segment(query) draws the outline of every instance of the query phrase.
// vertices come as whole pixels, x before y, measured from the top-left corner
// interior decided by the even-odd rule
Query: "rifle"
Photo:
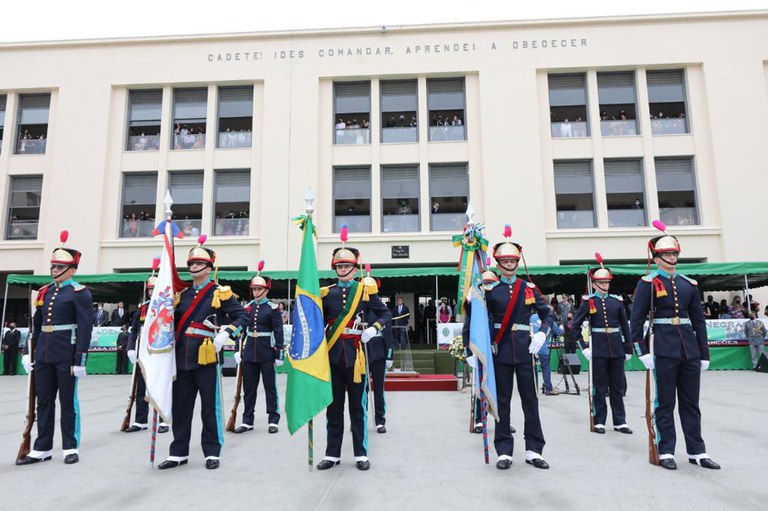
[[[587,371],[588,369],[588,395],[589,417],[590,432],[595,432],[593,396],[593,383],[592,379],[593,377],[591,360],[588,360]],[[587,318],[587,328],[590,350],[593,343],[592,338],[591,323],[589,318]],[[592,284],[592,280],[588,271],[587,278],[587,295],[590,292]]]
[[[646,404],[645,417],[649,435],[648,440],[648,445],[649,463],[653,465],[659,465],[659,457],[658,446],[656,442],[655,419],[655,414],[652,408],[652,395],[651,387],[654,382],[651,376],[651,370],[646,369],[646,381],[645,394]],[[651,304],[649,316],[648,343],[650,355],[654,355],[654,344],[653,321],[654,312],[653,295],[653,286],[651,286]]]
[[[234,404],[227,423],[225,429],[228,432],[234,432],[235,428],[237,413],[241,399],[243,376],[242,367],[243,361],[237,367],[236,391],[234,399]],[[240,338],[241,344],[240,352],[242,357],[244,344]],[[245,332],[243,335],[247,335]]]
[[[130,427],[130,418],[133,406],[135,402],[138,384],[137,365],[138,367],[138,357],[137,360],[133,365],[131,391],[129,397],[129,401],[120,430],[121,432],[125,432]],[[138,356],[140,350],[141,330],[144,326],[139,323],[139,331],[137,332],[136,343],[136,352]],[[139,308],[136,312],[138,320],[141,314],[142,300],[139,301]],[[146,281],[142,293],[142,298],[146,293]]]
[[[22,441],[17,456],[16,461],[20,461],[31,452],[31,431],[36,418],[36,391],[33,370],[28,373],[28,404],[27,413],[25,419],[25,427],[22,436]],[[34,363],[34,343],[30,332],[28,343],[28,349],[31,362]]]

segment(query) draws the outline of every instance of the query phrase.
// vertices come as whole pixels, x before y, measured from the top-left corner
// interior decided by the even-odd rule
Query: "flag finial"
[[[311,214],[314,210],[313,203],[315,198],[311,187],[307,187],[305,194],[304,199],[306,203],[306,210],[307,214]]]

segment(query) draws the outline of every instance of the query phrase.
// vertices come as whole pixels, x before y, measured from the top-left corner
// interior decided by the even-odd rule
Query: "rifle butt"
[[[659,456],[658,447],[656,443],[656,436],[653,412],[651,404],[651,371],[646,369],[646,422],[649,436],[648,439],[649,464],[659,466]]]

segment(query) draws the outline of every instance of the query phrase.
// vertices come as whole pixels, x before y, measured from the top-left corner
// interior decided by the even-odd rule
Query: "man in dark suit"
[[[4,356],[4,375],[17,375],[18,355],[18,351],[20,340],[20,333],[16,328],[16,324],[12,322],[9,326],[9,330],[4,335],[2,343],[2,349]]]
[[[124,324],[122,326],[116,342],[117,353],[116,360],[116,365],[115,374],[127,374],[128,363],[127,350],[129,340],[128,325]]]
[[[395,343],[395,347],[398,349],[406,349],[408,346],[408,336],[407,332],[409,321],[410,312],[408,307],[405,305],[402,297],[397,297],[397,303],[392,313],[392,333]]]
[[[112,312],[111,319],[111,326],[121,327],[124,325],[130,325],[130,317],[126,308],[125,307],[124,302],[120,301],[117,308]]]
[[[104,326],[108,325],[109,321],[109,314],[103,309],[104,303],[98,303],[98,308],[94,312],[93,322],[93,326],[99,327],[100,326]]]

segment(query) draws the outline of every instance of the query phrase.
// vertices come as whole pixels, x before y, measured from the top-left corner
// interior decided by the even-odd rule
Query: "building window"
[[[154,220],[157,188],[157,173],[123,173],[123,186],[120,237],[151,237],[155,224]]]
[[[159,149],[160,141],[159,137],[161,121],[162,95],[162,90],[129,90],[128,135],[126,149],[130,151],[150,151]]]
[[[240,148],[252,146],[253,102],[253,86],[240,86],[236,87],[220,87],[218,95],[218,135],[217,148]]]
[[[667,71],[647,71],[647,76],[649,103],[652,131],[653,135],[670,134],[683,134],[689,132],[686,116],[686,96],[683,70],[671,70]]]
[[[692,157],[675,157],[673,158],[656,158],[655,163],[660,219],[668,225],[698,225],[695,179]]]
[[[205,149],[205,137],[208,88],[192,88],[190,89],[174,89],[174,124],[172,149]]]
[[[418,165],[395,165],[381,167],[382,219],[382,232],[416,232],[420,230],[419,219],[419,178]]]
[[[346,225],[350,233],[358,233],[371,232],[371,216],[370,212],[371,198],[371,167],[334,167],[333,187],[334,209],[334,232],[339,232],[342,225]]]
[[[382,143],[407,143],[418,142],[417,113],[418,107],[417,80],[404,80],[402,81],[384,81],[380,83],[382,131]]]
[[[634,72],[617,72],[615,73],[597,73],[598,92],[601,116],[601,133],[603,137],[614,136],[633,136],[638,134],[637,114]]]
[[[45,154],[46,150],[48,122],[50,103],[50,94],[24,94],[20,95],[19,103],[18,132],[19,136],[16,146],[16,154]]]
[[[335,134],[335,144],[370,144],[370,82],[345,82],[343,83],[334,83],[334,112]]]
[[[461,141],[466,140],[465,111],[465,78],[452,78],[450,79],[427,79],[427,86],[428,95],[427,99],[430,124],[429,133],[429,141]]]
[[[0,153],[2,150],[2,143],[4,134],[5,120],[6,103],[7,97],[6,95],[0,95]]]
[[[200,234],[202,227],[203,175],[203,171],[185,171],[181,172],[170,172],[169,177],[169,191],[174,202],[173,206],[174,216],[182,230],[184,235],[196,237]]]
[[[216,170],[215,175],[215,219],[214,234],[218,236],[249,236],[250,184],[250,170]]]
[[[594,228],[596,224],[595,217],[593,196],[594,192],[592,162],[583,160],[579,161],[554,161],[554,170],[557,214],[557,225],[559,229],[580,228]]]
[[[604,165],[609,227],[639,227],[647,225],[645,208],[644,187],[642,160],[638,159],[606,159]]]
[[[6,240],[32,240],[37,239],[40,204],[41,204],[42,176],[26,176],[22,177],[10,176],[10,189],[8,223],[6,234]]]
[[[430,207],[431,208],[430,227],[431,231],[452,231],[461,230],[465,223],[469,194],[469,181],[467,163],[459,164],[438,164],[430,165],[429,172]]]
[[[586,79],[584,72],[577,74],[548,74],[551,123],[551,133],[553,138],[585,137],[589,136]]]

